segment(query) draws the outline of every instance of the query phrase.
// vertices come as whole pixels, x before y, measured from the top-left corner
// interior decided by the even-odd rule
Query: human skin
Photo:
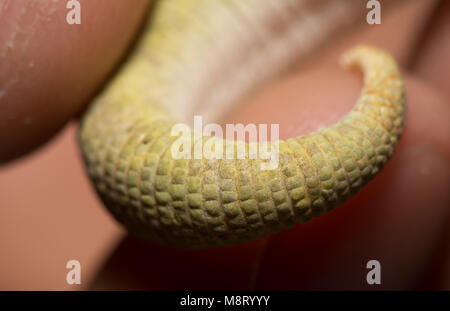
[[[407,125],[397,153],[381,175],[355,198],[326,217],[265,240],[230,248],[194,252],[166,249],[138,242],[128,237],[118,249],[96,281],[97,288],[212,288],[299,288],[359,288],[366,271],[364,267],[367,258],[379,258],[386,270],[386,288],[406,288],[414,286],[421,269],[425,269],[435,250],[439,249],[441,232],[448,217],[446,207],[449,201],[446,185],[448,185],[448,127],[446,121],[449,114],[446,97],[427,82],[411,74],[407,74],[406,84],[409,95]],[[301,134],[314,129],[320,124],[331,124],[350,109],[360,90],[361,83],[359,75],[334,68],[324,66],[301,72],[276,83],[251,100],[238,111],[225,118],[224,122],[236,121],[280,123],[281,135],[285,137]],[[171,273],[160,273],[148,267],[157,265],[170,268]],[[337,59],[325,56],[318,63],[333,63]],[[179,263],[179,258],[184,258],[179,270],[174,268]],[[412,63],[405,58],[399,62],[406,64]],[[205,270],[211,262],[215,262],[215,266]],[[398,272],[398,267],[404,267],[402,272]],[[445,55],[441,59],[445,65]]]
[[[145,0],[124,1],[120,0],[112,0],[80,1],[83,11],[81,25],[69,25],[66,21],[66,1],[50,1],[6,0],[0,2],[0,146],[0,163],[13,159],[30,151],[47,141],[67,123],[69,119],[80,112],[83,106],[98,90],[120,61],[129,47],[144,17],[149,1]]]

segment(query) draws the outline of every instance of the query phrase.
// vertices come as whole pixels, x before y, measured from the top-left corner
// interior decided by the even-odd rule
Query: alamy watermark
[[[66,20],[69,25],[80,24],[81,24],[81,5],[79,1],[75,0],[69,0],[66,5],[66,8],[69,10],[66,16]]]
[[[74,259],[70,259],[66,264],[66,269],[70,269],[66,275],[66,282],[70,285],[80,285],[81,283],[81,265],[79,261]]]
[[[77,0],[68,0],[66,6],[67,9],[69,10],[66,16],[66,20],[68,24],[72,25],[77,24],[81,24],[81,3]],[[381,4],[379,0],[369,0],[366,5],[366,8],[371,10],[366,14],[366,19],[367,23],[371,25],[376,24],[381,24]]]
[[[369,25],[377,24],[381,24],[381,5],[379,1],[377,0],[369,0],[366,5],[366,8],[371,10],[367,13],[366,20]]]
[[[171,130],[171,135],[180,137],[172,144],[171,151],[173,159],[223,159],[230,160],[237,159],[241,160],[248,159],[257,159],[262,160],[260,168],[263,170],[272,170],[278,168],[279,156],[279,124],[270,124],[270,140],[268,140],[268,124],[262,124],[256,125],[251,123],[244,126],[243,124],[226,124],[225,129],[225,137],[221,126],[215,123],[211,123],[203,125],[203,120],[201,116],[194,116],[194,124],[193,131],[188,125],[180,123],[173,126]],[[249,144],[245,143],[246,133],[249,138]]]
[[[368,269],[370,269],[366,277],[367,284],[372,285],[380,285],[381,283],[381,265],[379,261],[377,260],[371,260],[367,262],[366,267]]]

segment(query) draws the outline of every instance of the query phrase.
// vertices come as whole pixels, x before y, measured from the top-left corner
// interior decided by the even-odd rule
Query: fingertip
[[[66,7],[66,1],[24,1],[9,1],[0,7],[0,43],[0,59],[2,64],[0,74],[0,163],[11,160],[32,150],[45,142],[54,135],[75,115],[86,105],[124,55],[133,39],[147,11],[150,0],[124,1],[119,0],[79,1],[81,8],[81,24],[67,24],[66,15],[70,12]]]

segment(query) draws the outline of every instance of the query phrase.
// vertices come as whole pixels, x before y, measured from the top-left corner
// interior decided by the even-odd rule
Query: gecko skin
[[[79,139],[88,173],[108,210],[133,234],[150,241],[164,245],[191,248],[231,245],[278,232],[331,210],[355,194],[377,174],[392,155],[403,127],[405,106],[405,92],[399,70],[393,58],[384,52],[368,46],[357,46],[343,56],[344,64],[361,68],[364,74],[364,86],[355,107],[337,124],[308,135],[279,141],[279,166],[273,170],[260,170],[262,160],[172,159],[171,146],[178,137],[171,135],[172,126],[189,118],[195,111],[203,111],[211,119],[224,109],[226,103],[235,102],[286,68],[296,56],[306,56],[351,20],[363,16],[345,1],[249,0],[164,0],[157,3],[150,22],[132,56],[106,89],[95,101],[82,120]]]

